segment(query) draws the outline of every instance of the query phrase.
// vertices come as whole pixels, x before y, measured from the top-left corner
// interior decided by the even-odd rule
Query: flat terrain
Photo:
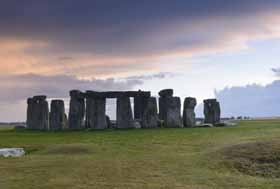
[[[278,166],[274,166],[270,163],[280,163],[279,151],[280,131],[280,120],[262,120],[258,121],[241,121],[240,126],[223,128],[206,128],[184,129],[120,130],[44,133],[40,132],[21,130],[15,130],[10,127],[0,127],[0,147],[23,147],[29,152],[26,156],[18,158],[0,158],[0,189],[30,189],[34,188],[49,189],[65,188],[69,189],[102,188],[172,188],[203,189],[213,188],[217,189],[258,188],[263,189],[280,188],[280,183]],[[276,173],[271,175],[271,171]]]

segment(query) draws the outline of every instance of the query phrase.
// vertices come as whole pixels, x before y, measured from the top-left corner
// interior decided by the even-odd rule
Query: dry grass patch
[[[268,178],[280,178],[280,141],[276,141],[256,142],[243,144],[231,146],[224,149],[222,153],[224,157],[225,161],[228,166],[248,175],[253,176],[258,176]]]

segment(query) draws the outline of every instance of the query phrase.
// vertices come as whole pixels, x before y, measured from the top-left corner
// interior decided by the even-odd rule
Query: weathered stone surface
[[[95,112],[94,115],[95,113],[94,120],[94,129],[106,129],[107,127],[106,116],[105,112],[106,114],[106,99],[104,98],[96,98],[98,99],[94,99],[95,104],[94,108]]]
[[[148,98],[149,100],[149,97],[141,96],[143,95],[139,95],[135,97],[134,98],[134,118],[136,119],[140,119],[140,121],[143,117],[145,107],[146,109]]]
[[[157,112],[157,102],[156,98],[152,97],[151,97],[147,100],[147,104],[145,109],[144,110],[142,122],[142,128],[157,128],[159,124],[159,120]]]
[[[159,97],[159,118],[160,120],[164,120],[166,116],[166,108],[167,110],[166,103],[166,98],[164,97]]]
[[[105,112],[106,110],[106,99],[104,98],[87,98],[87,105],[86,118],[86,122],[87,128],[95,129],[99,130],[108,128],[107,127],[106,116]]]
[[[85,96],[87,98],[111,98],[128,97],[133,97],[142,96],[147,98],[151,96],[151,92],[144,91],[138,90],[140,91],[108,91],[104,92],[92,91],[86,91]]]
[[[65,120],[65,112],[64,101],[62,100],[52,100],[51,104],[50,121],[50,130],[57,131],[57,130],[61,130],[65,128],[66,128],[67,120],[66,118]]]
[[[46,100],[47,96],[43,95],[37,95],[39,96],[35,96],[34,95],[33,100],[37,101],[37,100],[41,101],[39,100],[43,101]]]
[[[159,96],[162,97],[172,97],[173,95],[173,89],[163,89],[165,90],[161,90],[159,93]]]
[[[187,97],[186,99],[185,97],[183,112],[183,123],[185,127],[194,127],[196,123],[195,116],[195,114],[194,109],[197,104],[197,102],[195,98]]]
[[[32,98],[28,98],[27,103],[28,103],[27,110],[27,128],[37,130],[48,130],[49,124],[49,112],[48,103],[46,100],[45,96],[35,96]]]
[[[166,114],[164,118],[164,127],[173,128],[179,128],[183,127],[183,125],[181,115],[181,105],[180,98],[178,97],[168,97],[165,102]]]
[[[112,125],[110,118],[107,114],[106,116],[106,120],[107,128],[113,128]]]
[[[22,148],[3,148],[1,149],[0,147],[0,158],[1,156],[4,157],[19,157],[24,155],[25,153],[24,149]]]
[[[70,93],[71,98],[70,100],[69,117],[69,129],[76,130],[83,129],[84,127],[85,106],[84,94],[81,91],[75,90],[70,91]]]
[[[121,129],[130,128],[134,128],[133,118],[131,106],[130,99],[129,97],[122,96],[124,97],[119,97],[117,100],[117,119],[116,128]]]
[[[219,123],[220,121],[220,115],[221,113],[219,101],[218,103],[216,99],[207,99],[205,100],[204,101],[204,114],[205,118],[204,122],[207,123],[209,123],[214,125]]]

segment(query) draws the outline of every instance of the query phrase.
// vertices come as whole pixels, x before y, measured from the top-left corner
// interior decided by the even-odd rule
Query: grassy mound
[[[231,146],[223,150],[224,157],[227,164],[231,166],[241,172],[251,176],[259,176],[267,178],[280,178],[280,141],[273,140],[275,141],[257,142],[249,143]]]

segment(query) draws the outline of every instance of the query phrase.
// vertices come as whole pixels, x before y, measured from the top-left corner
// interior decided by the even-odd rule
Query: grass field
[[[240,156],[244,153],[253,157],[257,154],[270,146],[261,147],[255,146],[252,151],[242,147],[243,144],[258,142],[267,142],[280,144],[280,120],[262,120],[260,121],[241,121],[240,126],[223,128],[168,129],[153,129],[93,131],[47,133],[6,128],[0,128],[0,147],[23,147],[29,152],[26,156],[18,158],[0,158],[0,189],[29,189],[33,188],[50,189],[65,188],[70,189],[101,188],[176,188],[199,189],[213,188],[217,189],[257,188],[263,189],[280,188],[280,179],[244,173],[234,167],[238,155],[234,154],[231,156],[236,156],[232,164],[229,154],[235,152],[233,147],[237,145],[239,150]]]

